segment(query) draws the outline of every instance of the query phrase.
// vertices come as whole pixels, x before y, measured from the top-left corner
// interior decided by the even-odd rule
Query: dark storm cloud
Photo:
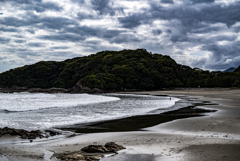
[[[236,41],[230,44],[224,45],[215,45],[217,44],[210,45],[206,45],[202,47],[205,50],[211,51],[213,53],[212,58],[213,60],[218,61],[225,59],[229,59],[234,57],[239,56],[240,50],[240,45],[239,47],[240,41]]]
[[[35,34],[35,30],[33,29],[27,29],[26,31],[32,34]]]
[[[240,21],[240,3],[235,3],[227,6],[215,5],[211,7],[210,6],[203,9],[202,12],[202,16],[199,18],[206,22],[213,23],[218,23],[218,22],[226,24],[228,26],[234,25],[236,23]]]
[[[87,14],[84,12],[79,12],[77,15],[79,20],[88,19],[94,19],[94,16],[89,14]]]
[[[170,39],[171,41],[175,43],[178,42],[186,42],[190,41],[190,37],[189,39],[187,35],[177,34],[173,34]]]
[[[117,43],[118,44],[132,42],[141,42],[141,39],[140,39],[133,34],[122,34],[114,38],[109,42],[113,43]]]
[[[226,69],[230,67],[238,67],[240,64],[240,59],[239,55],[240,51],[240,45],[239,47],[240,41],[234,41],[234,42],[224,45],[219,45],[215,44],[205,45],[201,48],[204,50],[211,51],[212,54],[209,59],[205,58],[199,59],[201,60],[195,61],[192,64],[192,65],[200,67],[204,67],[210,69],[217,70]]]
[[[7,26],[18,27],[29,26],[38,28],[43,29],[60,29],[64,28],[69,25],[75,25],[78,23],[75,21],[67,18],[61,17],[40,17],[32,13],[28,13],[28,15],[24,18],[26,19],[22,19],[14,17],[6,17],[2,19],[0,19],[0,24]]]
[[[30,47],[45,47],[47,45],[45,43],[41,43],[35,42],[37,43],[27,43],[26,45]]]
[[[204,39],[207,41],[213,42],[220,41],[235,41],[238,37],[235,35],[217,35],[219,36],[214,36]]]
[[[86,26],[75,26],[73,27],[68,27],[64,29],[64,32],[77,34],[82,36],[83,37],[96,36],[101,33],[102,30],[99,28],[94,28]]]
[[[7,57],[0,57],[0,61],[1,60],[7,59]]]
[[[28,21],[16,18],[17,17],[6,17],[1,19],[0,20],[0,24],[7,26],[18,27],[23,26],[27,26],[32,25],[37,22],[33,21]]]
[[[14,28],[2,27],[0,27],[0,33],[1,31],[4,32],[18,32],[18,29]]]
[[[13,40],[17,43],[25,43],[27,41],[25,40]]]
[[[8,38],[0,37],[0,44],[6,44],[10,42],[10,39]]]
[[[124,32],[125,31],[119,30],[105,30],[105,32],[103,32],[103,38],[110,39],[108,38],[113,38]]]
[[[216,1],[214,0],[190,0],[191,2],[195,4],[198,3],[212,3]]]
[[[52,35],[48,35],[40,36],[37,38],[46,40],[59,41],[64,41],[68,42],[66,41],[74,42],[78,42],[82,41],[86,39],[84,36],[72,34],[62,33],[64,34]]]
[[[173,34],[170,39],[173,42],[186,42],[197,43],[205,45],[212,45],[220,41],[228,41],[232,43],[233,42],[239,38],[235,35],[224,35],[210,36],[198,37],[192,36],[194,37],[189,37],[185,35],[175,34]]]
[[[76,26],[74,27],[69,27],[65,28],[64,32],[71,33],[75,34],[80,35],[83,37],[89,37],[93,36],[106,39],[117,37],[118,35],[125,32],[124,30],[114,30],[102,28],[96,28],[85,26]]]
[[[95,40],[91,40],[89,41],[85,41],[84,40],[83,45],[88,48],[84,50],[88,52],[94,53],[101,51],[108,50],[112,50],[117,51],[122,49],[121,47],[117,47],[113,45],[106,45],[102,44],[101,45],[102,41]]]
[[[20,54],[21,55],[28,52],[29,53],[33,52],[31,53],[33,54],[34,53],[31,49],[27,48],[24,47],[26,46],[20,45],[22,46],[18,45],[16,47],[6,48],[3,49],[4,52],[14,53],[14,56]]]
[[[193,61],[191,65],[191,66],[201,68],[205,68],[206,65],[208,60],[206,59],[208,58],[202,58],[196,61]]]
[[[75,3],[79,3],[77,4],[81,5],[85,3],[85,0],[71,0],[71,2]]]
[[[19,49],[15,49],[17,50],[16,53],[17,56],[26,60],[29,59],[29,60],[33,58],[33,57],[37,57],[42,56],[43,52],[42,51],[38,52],[40,51],[34,51],[28,48],[26,49],[27,48],[23,48],[21,49],[20,47]]]
[[[61,56],[67,55],[71,55],[72,57],[72,53],[74,56],[74,53],[70,51],[56,51],[52,52],[47,52],[46,55],[49,55],[57,57],[63,57]],[[81,56],[83,55],[79,55],[77,56]],[[57,59],[58,59],[59,58],[57,58]]]
[[[171,34],[172,32],[172,30],[168,29],[164,32],[168,32],[166,33]]]
[[[52,2],[40,2],[42,3],[37,3],[33,5],[28,5],[21,7],[22,9],[27,10],[35,10],[37,12],[45,12],[47,10],[61,11],[63,8],[59,6]]]
[[[40,19],[39,19],[38,23],[38,27],[40,28],[55,29],[60,29],[58,30],[66,28],[69,25],[75,25],[79,24],[74,20],[68,19],[69,18],[59,17],[45,17]]]
[[[157,20],[167,20],[170,24],[170,20],[176,20],[180,22],[181,22],[181,26],[179,26],[179,28],[183,27],[187,30],[190,29],[190,31],[194,29],[194,27],[198,27],[202,25],[201,23],[203,22],[211,24],[218,23],[222,23],[228,25],[226,26],[231,26],[236,23],[240,21],[240,15],[235,13],[240,13],[240,3],[236,3],[227,5],[228,6],[223,6],[220,4],[214,4],[206,6],[203,8],[196,8],[189,5],[183,7],[183,6],[172,7],[170,8],[161,6],[159,3],[155,2],[149,2],[152,8],[148,10],[143,13],[137,13],[121,18],[119,18],[119,22],[121,23],[123,27],[128,28],[133,28],[141,25],[142,24],[148,24],[152,22],[150,21]]]
[[[89,37],[96,37],[105,39],[109,41],[111,41],[107,39],[111,39],[116,37],[122,33],[127,32],[123,30],[115,30],[109,29],[84,26],[80,26],[74,25],[70,27],[63,27],[61,31],[62,32],[58,32],[57,35],[49,35],[41,36],[38,38],[50,40],[65,41],[72,41],[70,42],[82,41]],[[129,39],[130,38],[126,39],[128,41]],[[136,41],[134,38],[133,41]],[[116,41],[118,41],[117,38],[116,39]]]
[[[206,24],[204,27],[202,24],[202,26],[198,28],[194,28],[190,31],[193,33],[208,33],[217,32],[223,30],[223,27],[221,26],[210,26]]]
[[[160,35],[164,32],[160,29],[155,29],[151,31],[153,32],[152,33],[155,35]]]
[[[173,4],[174,3],[173,0],[161,0],[162,3],[166,3]]]
[[[240,31],[240,26],[235,26],[232,28],[234,32],[239,33]]]
[[[0,2],[12,2],[22,4],[32,4],[36,2],[42,2],[42,0],[0,0]]]
[[[124,8],[120,7],[113,7],[114,1],[108,0],[91,0],[92,8],[97,11],[99,15],[104,15],[108,14],[112,16],[116,15],[116,13],[122,13],[123,15],[124,11]]]
[[[63,8],[59,6],[55,3],[51,2],[42,2],[42,0],[0,0],[0,4],[2,2],[7,3],[11,3],[11,4],[20,8],[24,10],[35,10],[37,12],[43,12],[47,10],[61,11],[62,9]]]
[[[15,34],[17,35],[12,35],[12,37],[19,38],[23,38],[23,36],[21,35],[19,35]]]
[[[118,18],[119,22],[121,23],[124,28],[132,28],[137,27],[141,25],[144,20],[145,22],[145,16],[142,14],[132,14],[132,15],[124,17]]]
[[[100,15],[109,13],[111,15],[115,15],[115,13],[114,9],[112,9],[110,2],[110,0],[91,0],[91,4],[93,5],[93,9],[94,9],[99,12]]]
[[[52,49],[50,50],[62,50],[69,49],[69,47],[67,46],[55,46],[50,48]]]

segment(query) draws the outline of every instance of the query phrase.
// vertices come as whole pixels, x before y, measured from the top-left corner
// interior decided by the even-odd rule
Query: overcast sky
[[[144,48],[153,53],[158,53],[171,56],[176,62],[194,67],[198,67],[207,70],[222,70],[232,67],[238,67],[240,64],[240,0],[133,0],[0,0],[0,72],[8,70],[12,68],[35,63],[43,60],[50,60],[61,61],[70,58],[93,54],[100,51]]]

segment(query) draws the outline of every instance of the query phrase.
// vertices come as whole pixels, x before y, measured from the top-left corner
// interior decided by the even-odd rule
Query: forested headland
[[[197,68],[192,68],[186,65],[178,64],[169,56],[158,54],[153,54],[144,49],[139,49],[135,50],[109,51],[100,52],[87,56],[74,58],[59,62],[53,61],[41,61],[37,63],[9,70],[0,74],[0,88],[10,88],[14,86],[30,88],[63,88],[67,89],[71,88],[77,84],[92,89],[97,88],[106,91],[140,90],[154,90],[166,88],[185,87],[239,87],[240,83],[240,66],[233,72],[228,72],[224,73],[219,71],[208,71]]]

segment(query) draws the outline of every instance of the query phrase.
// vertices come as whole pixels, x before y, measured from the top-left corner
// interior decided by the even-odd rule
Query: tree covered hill
[[[93,89],[94,88],[98,88],[104,90],[113,90],[120,91],[126,89],[149,90],[173,87],[226,87],[237,86],[240,81],[240,73],[238,72],[228,73],[204,71],[195,67],[194,69],[184,65],[178,64],[170,57],[159,54],[152,54],[143,49],[138,49],[136,50],[108,51],[104,51],[88,56],[69,59],[61,62],[49,61],[42,61],[32,65],[29,65],[14,69],[8,71],[0,74],[0,87],[6,88],[15,85],[19,87],[38,88],[49,88],[53,87],[60,88],[70,88],[77,84]]]
[[[234,72],[240,72],[240,66],[236,69],[235,70]]]

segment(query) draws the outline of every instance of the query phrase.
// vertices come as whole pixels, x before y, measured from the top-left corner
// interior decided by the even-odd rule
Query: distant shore
[[[111,157],[105,157],[101,159],[102,161],[117,160],[123,161],[130,160],[134,161],[134,159],[139,161],[148,160],[175,160],[218,160],[222,161],[229,160],[234,161],[240,160],[240,123],[240,89],[185,89],[183,90],[179,89],[177,90],[130,92],[132,94],[139,94],[162,95],[174,97],[184,98],[197,101],[210,101],[216,105],[198,105],[202,108],[210,110],[217,110],[217,112],[211,113],[203,117],[194,117],[182,119],[164,123],[144,129],[146,131],[92,133],[71,137],[43,143],[30,143],[25,145],[0,144],[0,160],[5,157],[12,161],[19,160],[47,160],[48,154],[52,152],[56,154],[77,151],[86,145],[95,144],[105,144],[106,142],[113,141],[126,147],[127,149],[119,152],[119,154]],[[57,160],[53,156],[51,160]]]
[[[89,94],[96,93],[113,93],[111,92],[118,93],[147,93],[152,92],[154,93],[156,91],[149,91],[147,92],[142,90],[130,89],[125,89],[121,91],[117,91],[113,90],[105,91],[97,88],[91,89],[87,87],[84,87],[80,85],[77,84],[73,87],[68,89],[64,88],[54,88],[56,87],[50,88],[33,88],[23,87],[13,86],[10,88],[1,88],[0,86],[0,93],[8,93],[21,92],[40,93],[91,93]],[[165,90],[166,91],[185,91],[192,90],[190,91],[215,90],[228,90],[232,88],[202,88],[198,87],[198,88],[187,87],[183,87],[181,88],[164,88],[160,90],[156,90],[158,91],[162,91],[163,94]],[[232,89],[234,89],[233,87]],[[237,87],[236,89],[238,89]]]

